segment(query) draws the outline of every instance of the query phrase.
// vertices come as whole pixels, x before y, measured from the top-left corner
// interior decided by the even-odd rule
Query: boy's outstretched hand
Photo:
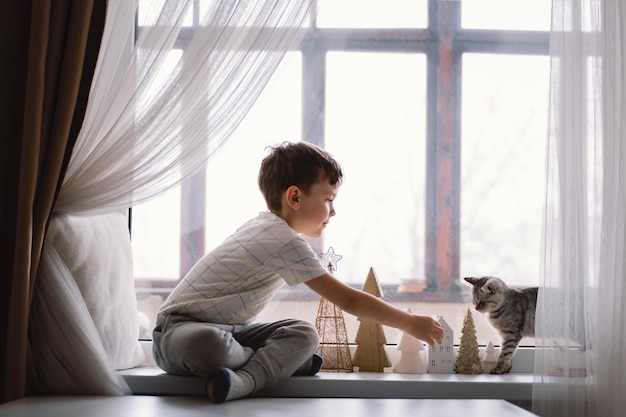
[[[437,343],[441,343],[443,338],[444,332],[440,323],[432,317],[413,314],[411,314],[412,316],[409,326],[405,331],[415,337],[426,342],[431,346]]]
[[[431,345],[442,342],[444,332],[442,327],[438,321],[429,316],[413,314],[392,305],[379,298],[365,292],[353,288],[338,280],[328,273],[317,278],[307,281],[306,285],[318,294],[345,311],[359,318],[398,328]]]

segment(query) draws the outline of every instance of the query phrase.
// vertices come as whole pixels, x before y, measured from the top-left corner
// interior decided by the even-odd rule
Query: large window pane
[[[317,23],[318,27],[339,28],[423,28],[427,26],[428,14],[427,0],[330,0],[321,2]]]
[[[463,58],[462,129],[461,270],[464,276],[489,275],[500,276],[512,285],[536,286],[539,267],[539,252],[545,177],[544,166],[548,95],[549,58],[545,57],[478,54],[465,54]]]
[[[460,1],[462,13],[462,24],[463,28],[482,29],[521,30],[547,31],[550,30],[551,7],[551,0],[464,0]]]
[[[443,314],[454,330],[457,344],[469,300],[469,288],[460,278],[470,275],[499,275],[513,285],[536,285],[544,187],[544,153],[549,61],[546,56],[504,55],[515,42],[504,45],[485,44],[472,28],[500,30],[549,30],[549,3],[543,0],[511,1],[462,0],[428,10],[428,4],[441,5],[437,0],[322,0],[316,30],[308,35],[300,52],[292,52],[259,101],[228,142],[193,181],[156,200],[133,208],[133,243],[140,309],[151,319],[165,297],[187,271],[191,262],[213,248],[244,222],[266,208],[255,181],[266,146],[284,141],[313,140],[334,154],[347,171],[335,205],[337,211],[322,239],[311,243],[320,253],[331,246],[343,256],[334,275],[357,288],[363,285],[370,266],[376,270],[386,300],[420,314]],[[425,292],[425,208],[447,199],[453,207],[460,198],[461,218],[451,209],[451,227],[436,229],[443,240],[460,233],[461,254],[432,244],[440,260],[460,263],[459,291]],[[315,320],[319,299],[305,286],[283,289],[258,319],[262,321],[293,317]],[[460,145],[461,182],[456,175],[432,169],[430,187],[426,190],[426,148],[452,151],[438,142],[442,137]],[[455,55],[468,45],[440,42],[442,25],[423,30],[429,21],[459,25],[455,17],[460,8],[465,35],[477,41],[482,54]],[[484,315],[475,312],[478,341],[483,344],[500,340]],[[347,313],[348,338],[353,342],[359,322]],[[439,186],[442,180],[453,182],[445,199],[437,200]],[[388,343],[397,342],[398,331],[385,326]],[[429,279],[450,280],[447,274],[429,269]],[[338,31],[334,28],[387,29],[368,31]],[[192,10],[202,9],[208,0],[198,0]],[[444,163],[435,154],[431,164]],[[195,17],[189,25],[199,24]]]
[[[402,280],[424,281],[424,224],[426,65],[425,55],[419,54],[363,53],[328,53],[327,69],[326,134],[326,148],[335,155],[345,168],[346,178],[336,201],[337,215],[326,230],[325,242],[344,255],[336,275],[349,282],[363,283],[370,265],[376,269],[381,283],[398,283]]]
[[[181,268],[181,257],[185,257],[190,248],[180,247],[192,243],[180,237],[186,234],[198,232],[204,233],[204,247],[199,249],[200,256],[217,245],[246,221],[267,208],[257,185],[257,175],[266,147],[286,140],[299,141],[301,121],[300,90],[297,86],[301,85],[301,59],[299,53],[291,53],[285,59],[265,91],[237,131],[212,159],[206,171],[205,188],[191,191],[191,196],[181,197],[181,186],[161,197],[133,208],[132,239],[138,306],[149,322],[149,328],[154,325],[157,310],[188,268]],[[188,212],[190,205],[196,207],[195,197],[205,200],[202,210],[192,211],[187,221],[181,222],[181,207]]]
[[[266,154],[266,147],[285,141],[299,141],[301,134],[301,58],[299,53],[290,53],[285,59],[261,97],[217,157],[211,161],[207,170],[207,185],[206,202],[207,206],[206,249],[211,249],[220,243],[246,221],[267,209],[265,202],[258,188],[257,179],[261,161]]]
[[[180,235],[180,186],[164,195],[149,202],[133,207],[132,216],[132,242],[134,273],[135,279],[178,282],[179,274]]]

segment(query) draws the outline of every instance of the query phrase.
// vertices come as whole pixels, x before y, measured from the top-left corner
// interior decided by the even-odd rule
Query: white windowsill
[[[534,348],[519,348],[514,358],[512,372],[505,375],[493,375],[489,374],[473,375],[451,374],[404,374],[389,372],[380,373],[364,372],[322,372],[310,377],[294,377],[278,385],[259,392],[257,396],[270,397],[389,398],[466,399],[502,399],[514,402],[530,401],[532,397]],[[134,394],[141,395],[183,395],[206,396],[206,378],[169,375],[155,365],[152,360],[150,342],[142,342],[151,366],[120,371]],[[395,347],[389,346],[390,355],[395,351]]]
[[[383,373],[359,372],[348,373],[332,372],[321,372],[317,375],[309,377],[294,377],[276,386],[261,391],[256,395],[266,397],[383,398],[476,399],[502,399],[512,401],[529,401],[532,397],[533,374],[477,375],[442,374],[403,374],[388,372]],[[199,377],[189,377],[169,375],[156,367],[145,367],[121,372],[133,392],[138,395],[183,395],[206,396],[206,379]]]

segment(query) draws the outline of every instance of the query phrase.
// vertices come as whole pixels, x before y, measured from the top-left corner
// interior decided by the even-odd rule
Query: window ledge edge
[[[314,376],[303,376],[293,377],[276,386],[268,388],[257,393],[257,397],[295,397],[304,398],[309,397],[332,398],[399,398],[422,399],[501,399],[511,401],[531,401],[534,375],[529,373],[514,373],[502,375],[481,374],[477,375],[447,374],[404,374],[389,372],[378,373],[372,372],[329,372],[323,371]],[[206,396],[206,378],[190,376],[169,375],[155,365],[119,371],[134,395],[175,395]]]

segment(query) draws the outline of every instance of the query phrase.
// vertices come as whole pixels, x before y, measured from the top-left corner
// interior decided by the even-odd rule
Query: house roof
[[[451,332],[452,332],[452,329],[448,324],[443,317],[443,316],[440,315],[436,317],[438,321],[442,326],[444,330],[444,333]]]

